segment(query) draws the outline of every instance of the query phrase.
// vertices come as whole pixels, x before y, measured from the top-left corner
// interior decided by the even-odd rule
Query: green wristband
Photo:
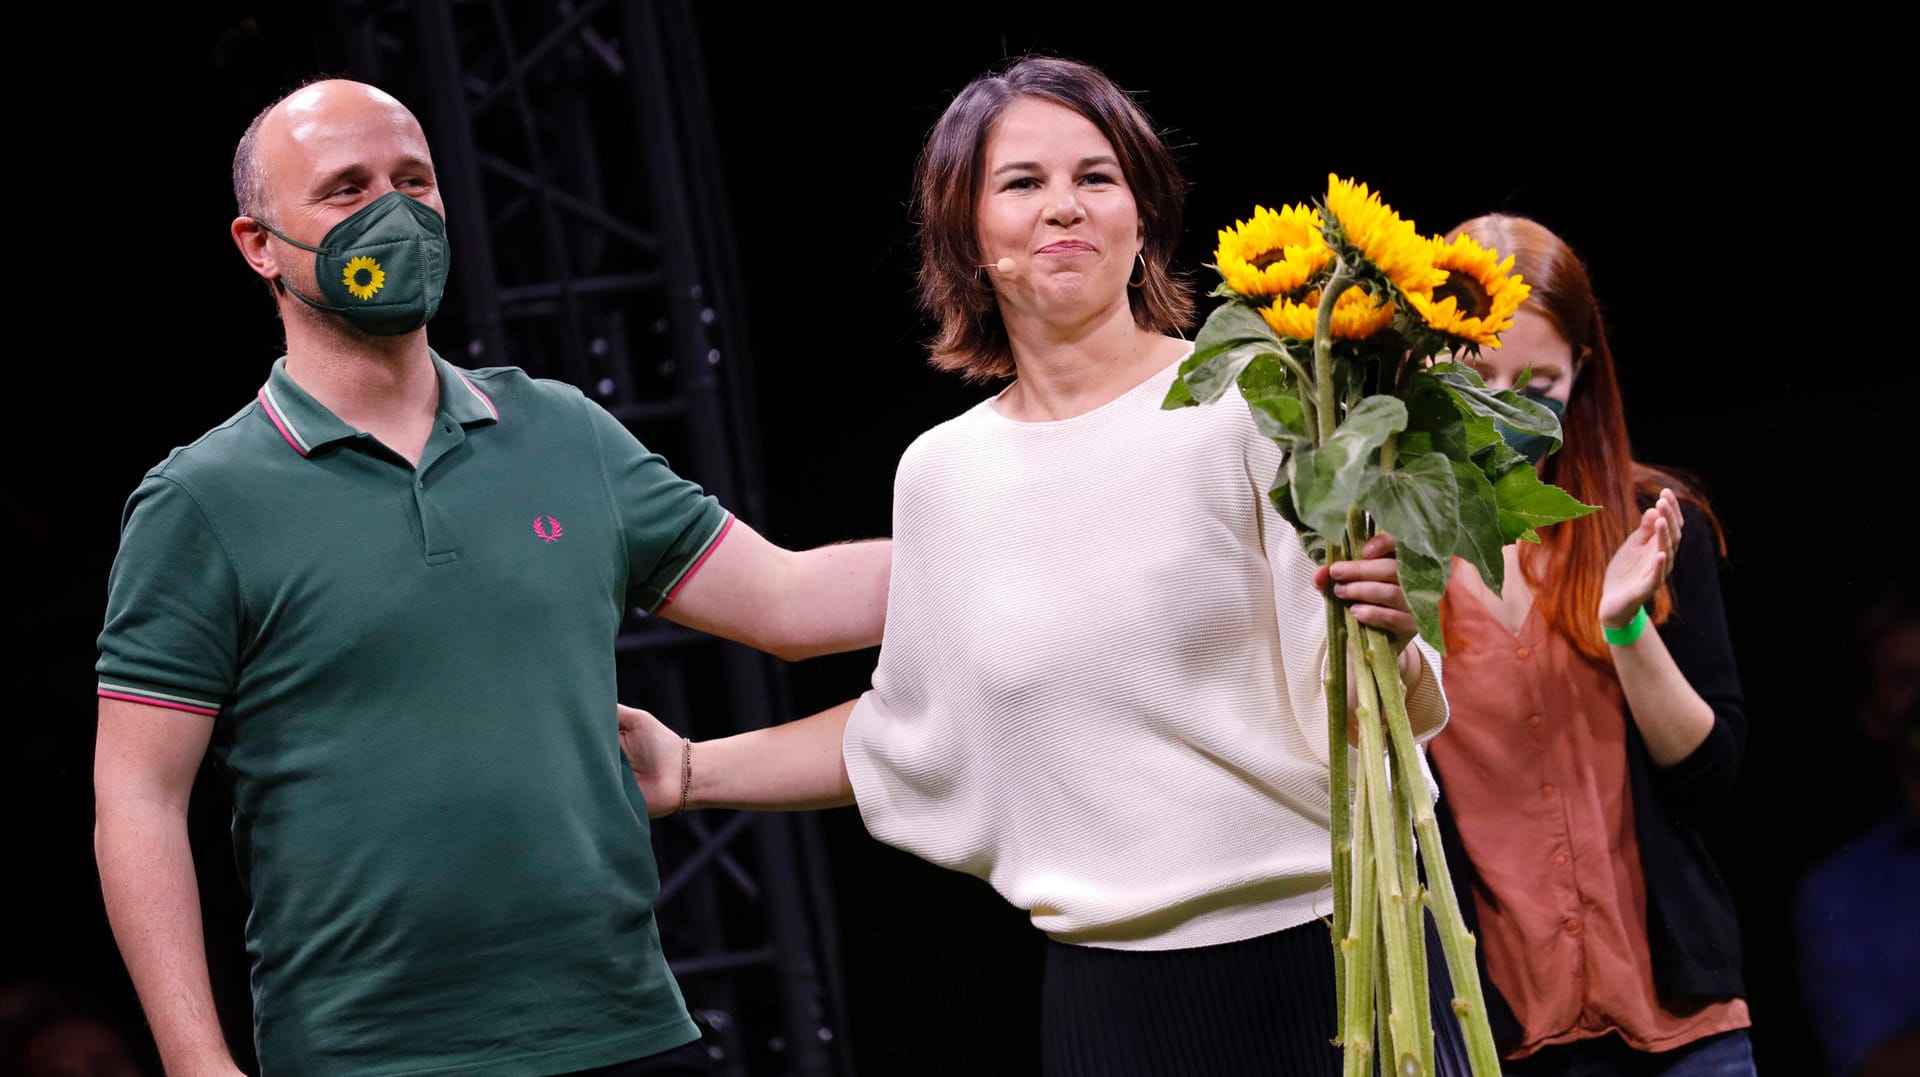
[[[1637,611],[1633,619],[1626,625],[1618,629],[1602,625],[1603,636],[1611,646],[1627,646],[1638,640],[1650,623],[1650,619],[1643,604]]]

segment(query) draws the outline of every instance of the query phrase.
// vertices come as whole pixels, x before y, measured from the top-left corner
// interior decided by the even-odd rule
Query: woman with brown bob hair
[[[1510,388],[1562,413],[1564,447],[1505,431],[1512,447],[1537,461],[1543,478],[1601,511],[1541,530],[1539,544],[1509,545],[1501,594],[1495,596],[1470,565],[1457,559],[1442,604],[1451,724],[1429,749],[1442,791],[1439,814],[1455,881],[1477,933],[1490,1016],[1510,1074],[1740,1075],[1753,1073],[1735,910],[1698,829],[1731,789],[1743,748],[1746,721],[1716,573],[1725,547],[1705,498],[1678,475],[1633,459],[1612,353],[1587,270],[1565,241],[1530,218],[1491,214],[1453,229],[1512,257],[1531,291],[1501,343],[1475,360],[1490,389]]]
[[[1005,73],[978,77],[954,99],[924,145],[915,173],[920,257],[918,276],[920,305],[940,327],[931,348],[930,363],[975,382],[1012,377],[1016,369],[994,289],[984,267],[974,220],[982,194],[985,138],[1010,103],[1023,98],[1055,102],[1089,120],[1114,148],[1126,186],[1132,191],[1143,225],[1143,247],[1127,299],[1137,326],[1161,334],[1177,333],[1191,322],[1195,305],[1188,285],[1168,267],[1179,240],[1186,184],[1168,148],[1133,99],[1106,78],[1089,78],[1090,69],[1073,61],[1036,57],[1011,66]]]
[[[919,172],[923,307],[940,325],[931,360],[972,380],[1011,378],[1004,388],[915,439],[897,469],[887,627],[871,689],[855,701],[785,726],[688,746],[638,711],[623,711],[624,734],[649,804],[782,809],[856,802],[871,834],[930,862],[986,879],[1046,936],[1041,1025],[1044,1072],[1053,1077],[1221,1077],[1339,1073],[1331,939],[1330,773],[1323,671],[1328,660],[1323,587],[1351,600],[1356,617],[1394,636],[1416,731],[1428,737],[1446,720],[1436,652],[1416,636],[1387,536],[1353,560],[1318,569],[1266,496],[1280,453],[1243,408],[1160,408],[1190,344],[1179,336],[1193,301],[1166,264],[1178,236],[1184,182],[1148,117],[1099,70],[1064,58],[1028,57],[971,82],[930,132]],[[1437,1021],[1441,1073],[1466,1073],[1456,1022]],[[1451,1013],[1439,955],[1433,1013]]]

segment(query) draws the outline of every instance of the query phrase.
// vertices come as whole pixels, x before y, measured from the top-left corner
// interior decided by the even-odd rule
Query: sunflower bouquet
[[[1274,211],[1257,206],[1252,217],[1218,233],[1218,299],[1162,405],[1168,409],[1216,402],[1236,387],[1260,432],[1285,450],[1269,498],[1318,564],[1345,559],[1381,529],[1395,538],[1400,580],[1422,636],[1444,652],[1438,609],[1453,557],[1469,561],[1497,594],[1503,582],[1502,546],[1517,540],[1539,541],[1535,529],[1594,511],[1537,477],[1532,463],[1506,445],[1499,428],[1549,436],[1557,450],[1561,428],[1554,412],[1507,389],[1492,393],[1464,360],[1498,341],[1530,288],[1498,254],[1464,235],[1450,241],[1423,235],[1363,185],[1331,175],[1323,199]],[[1373,1073],[1376,1054],[1404,1077],[1434,1073],[1432,1015],[1428,1012],[1423,917],[1435,916],[1475,1077],[1500,1073],[1472,947],[1446,867],[1391,642],[1381,630],[1358,623],[1331,594],[1327,599],[1329,654],[1353,654],[1356,753],[1331,751],[1332,789],[1352,789],[1351,811],[1335,810],[1332,821],[1337,1032],[1348,1077]],[[1330,746],[1349,743],[1348,663],[1332,661],[1326,675]]]

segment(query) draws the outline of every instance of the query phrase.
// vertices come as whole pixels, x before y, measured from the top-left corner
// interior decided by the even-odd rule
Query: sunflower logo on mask
[[[369,300],[384,286],[385,272],[375,258],[360,256],[350,260],[344,268],[343,284],[353,296],[361,300]]]

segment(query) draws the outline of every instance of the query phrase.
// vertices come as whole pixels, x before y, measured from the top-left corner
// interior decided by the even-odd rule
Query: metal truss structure
[[[529,4],[499,0],[362,0],[340,8],[334,26],[347,74],[389,89],[412,106],[427,129],[448,214],[453,263],[447,301],[434,326],[434,344],[449,360],[468,366],[511,365],[571,383],[627,424],[648,446],[744,516],[764,519],[743,316],[692,14],[684,0],[576,0]],[[665,950],[723,1077],[829,1077],[852,1073],[826,852],[815,821],[807,815],[709,812],[656,821],[652,837],[662,873],[658,920]],[[784,669],[775,659],[632,611],[618,641],[621,695],[696,737],[723,735],[790,717]]]

